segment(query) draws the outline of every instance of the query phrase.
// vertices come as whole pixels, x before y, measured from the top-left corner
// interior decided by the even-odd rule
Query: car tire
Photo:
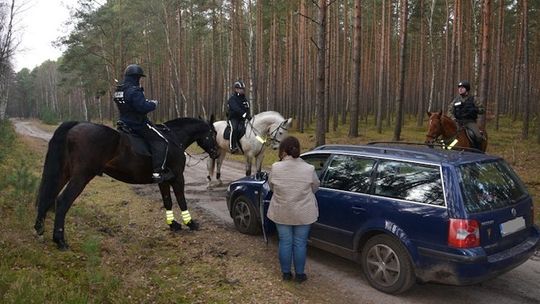
[[[244,196],[240,196],[234,200],[232,211],[232,215],[235,227],[240,232],[244,234],[257,235],[261,232],[259,219],[257,215],[258,213],[253,205],[248,198]]]
[[[363,273],[371,286],[383,292],[391,294],[398,294],[406,291],[414,285],[415,281],[415,272],[409,254],[403,245],[396,239],[388,235],[380,234],[369,239],[363,247],[361,255],[361,264]]]

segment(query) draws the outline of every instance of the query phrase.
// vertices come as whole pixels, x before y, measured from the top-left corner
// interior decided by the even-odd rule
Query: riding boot
[[[238,152],[238,146],[237,137],[235,133],[237,133],[232,129],[231,128],[230,143],[230,149],[232,154],[234,154]]]

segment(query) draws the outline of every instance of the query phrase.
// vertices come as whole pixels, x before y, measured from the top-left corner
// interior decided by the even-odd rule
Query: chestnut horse
[[[438,112],[429,112],[428,110],[427,115],[429,116],[428,127],[425,143],[428,144],[433,144],[440,143],[445,149],[452,149],[476,151],[480,151],[475,148],[468,135],[465,128],[459,125],[451,118],[442,113],[442,111]],[[481,146],[481,152],[485,152],[487,145],[487,131],[482,130],[485,140],[482,141]]]
[[[120,181],[132,184],[151,184],[152,167],[150,155],[144,155],[134,152],[129,136],[106,126],[87,122],[65,122],[58,127],[49,143],[37,200],[37,216],[34,228],[40,237],[44,232],[44,223],[47,211],[55,205],[55,214],[53,234],[53,240],[60,250],[66,250],[68,245],[64,237],[65,216],[74,201],[93,178],[104,173]],[[166,221],[172,231],[181,230],[181,225],[174,220],[170,187],[174,192],[179,206],[182,212],[182,221],[191,229],[197,229],[198,225],[190,216],[184,194],[184,180],[183,173],[186,161],[185,149],[195,141],[213,158],[218,158],[218,147],[212,118],[208,121],[191,118],[180,118],[166,122],[165,126],[170,130],[163,133],[169,143],[166,166],[176,175],[173,179],[160,183],[159,187],[166,212]]]

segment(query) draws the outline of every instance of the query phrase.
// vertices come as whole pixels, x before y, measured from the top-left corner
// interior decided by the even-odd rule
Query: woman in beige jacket
[[[267,216],[276,224],[279,237],[279,259],[283,280],[292,280],[291,264],[294,263],[295,275],[295,280],[300,283],[308,279],[304,271],[306,257],[307,241],[312,223],[318,219],[318,208],[316,199],[314,194],[318,189],[320,183],[313,166],[305,162],[300,158],[300,145],[298,139],[291,136],[282,141],[279,148],[279,155],[280,161],[273,164],[269,178],[269,184],[273,192]]]

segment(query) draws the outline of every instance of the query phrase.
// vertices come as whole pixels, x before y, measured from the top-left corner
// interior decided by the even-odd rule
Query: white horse
[[[246,160],[246,176],[251,175],[252,159],[256,158],[256,164],[257,172],[261,172],[262,163],[266,147],[270,146],[274,149],[278,148],[281,141],[288,136],[288,130],[292,122],[292,118],[284,119],[282,115],[274,111],[266,111],[253,116],[251,120],[247,122],[245,134],[240,140],[241,148],[237,154],[242,154],[242,149]],[[217,133],[216,138],[219,148],[219,155],[217,159],[209,159],[207,163],[208,175],[208,188],[211,188],[211,179],[215,166],[217,160],[216,180],[218,181],[218,186],[222,185],[220,169],[227,152],[230,153],[229,144],[229,140],[224,138],[223,134],[227,126],[227,121],[215,121],[214,126]]]

